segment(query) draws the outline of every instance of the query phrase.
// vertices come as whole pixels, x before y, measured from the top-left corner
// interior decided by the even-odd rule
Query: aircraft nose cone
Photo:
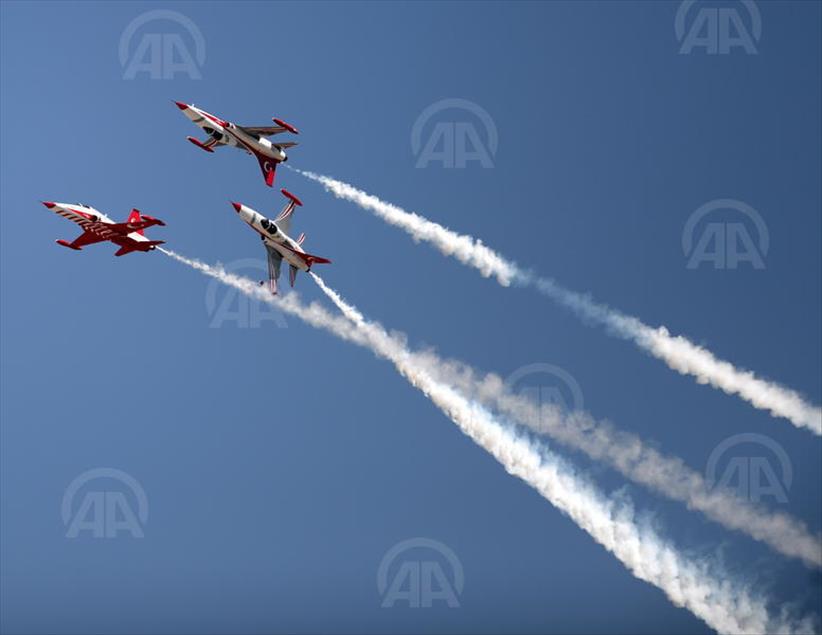
[[[188,105],[184,103],[175,101],[175,104],[182,110],[184,110],[188,108]]]
[[[47,201],[42,201],[43,205],[50,209],[55,207],[57,205],[53,202]]]
[[[241,204],[236,202],[232,202],[233,207],[234,207],[236,212],[239,213],[241,210],[242,206]]]

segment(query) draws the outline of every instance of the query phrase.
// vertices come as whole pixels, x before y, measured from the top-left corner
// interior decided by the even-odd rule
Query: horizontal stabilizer
[[[303,252],[299,252],[295,251],[295,252],[301,259],[305,261],[309,268],[314,264],[330,264],[331,260],[321,257]]]
[[[163,226],[167,225],[166,224],[165,222],[157,218],[146,215],[142,215],[142,219],[154,225]]]
[[[139,242],[135,241],[131,244],[122,246],[115,254],[115,256],[122,256],[135,251],[147,252],[156,249],[156,246],[166,243],[160,239],[155,241],[141,241]]]

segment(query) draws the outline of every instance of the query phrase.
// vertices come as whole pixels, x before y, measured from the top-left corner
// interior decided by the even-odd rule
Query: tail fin
[[[132,210],[126,222],[130,224],[135,223],[139,223],[142,219],[140,212],[136,209],[132,209]],[[144,235],[144,230],[140,229],[135,232],[141,235]]]
[[[266,183],[267,187],[272,187],[275,177],[276,165],[278,164],[272,159],[270,159],[262,155],[257,155],[257,158]]]

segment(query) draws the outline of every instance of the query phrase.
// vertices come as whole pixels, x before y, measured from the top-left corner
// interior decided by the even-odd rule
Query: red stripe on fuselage
[[[225,128],[229,128],[229,122],[223,120],[211,114],[201,110],[202,115],[206,117],[215,123]]]

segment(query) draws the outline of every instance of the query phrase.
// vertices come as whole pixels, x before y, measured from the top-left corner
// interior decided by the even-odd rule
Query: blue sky
[[[517,261],[655,325],[663,324],[733,361],[822,401],[820,3],[757,3],[763,29],[754,53],[682,54],[673,27],[679,3],[2,3],[0,250],[2,365],[0,500],[0,628],[7,633],[378,632],[707,633],[707,627],[630,573],[525,484],[511,477],[383,361],[291,319],[256,322],[231,317],[241,301],[156,252],[115,259],[110,244],[72,253],[52,241],[75,238],[77,228],[42,208],[40,200],[88,203],[120,221],[133,206],[168,222],[147,232],[182,253],[260,276],[243,259],[263,260],[262,248],[228,203],[235,199],[271,216],[283,203],[276,189],[266,189],[254,160],[228,148],[209,156],[184,140],[198,132],[171,101],[187,101],[240,124],[261,125],[278,116],[302,130],[289,165],[334,176],[479,239]],[[821,530],[820,440],[731,397],[699,385],[524,289],[503,289],[285,169],[276,182],[303,198],[292,227],[307,234],[307,250],[333,259],[323,277],[370,316],[409,334],[410,341],[505,376],[536,362],[560,367],[578,382],[586,410],[651,440],[702,472],[718,443],[739,432],[763,434],[786,452],[794,476],[785,501],[764,501]],[[820,613],[820,576],[558,447],[608,492],[626,491],[684,551],[721,558],[733,574],[806,613]],[[445,98],[465,98],[488,112],[500,138],[491,168],[415,168],[410,133],[422,110]],[[465,574],[458,608],[381,607],[377,568],[390,547],[416,536],[434,539],[455,553]],[[682,231],[694,210],[715,199],[741,200],[762,216],[770,241],[763,268],[687,268]],[[71,481],[93,468],[117,468],[137,480],[149,503],[142,537],[68,537],[60,507]],[[204,39],[201,79],[125,77],[117,49],[130,22],[157,8],[185,14]],[[139,27],[126,48],[132,56],[146,35],[176,36],[196,58],[193,34],[178,23],[160,20]],[[135,493],[112,479],[79,489],[78,500],[97,490],[120,491],[136,513]],[[444,112],[437,121],[463,121],[486,133],[469,113]],[[322,299],[305,275],[296,288],[305,299]],[[452,574],[441,552],[408,557],[435,562]],[[750,15],[734,1],[705,6],[737,8],[746,25]],[[726,209],[715,221],[739,221]]]

